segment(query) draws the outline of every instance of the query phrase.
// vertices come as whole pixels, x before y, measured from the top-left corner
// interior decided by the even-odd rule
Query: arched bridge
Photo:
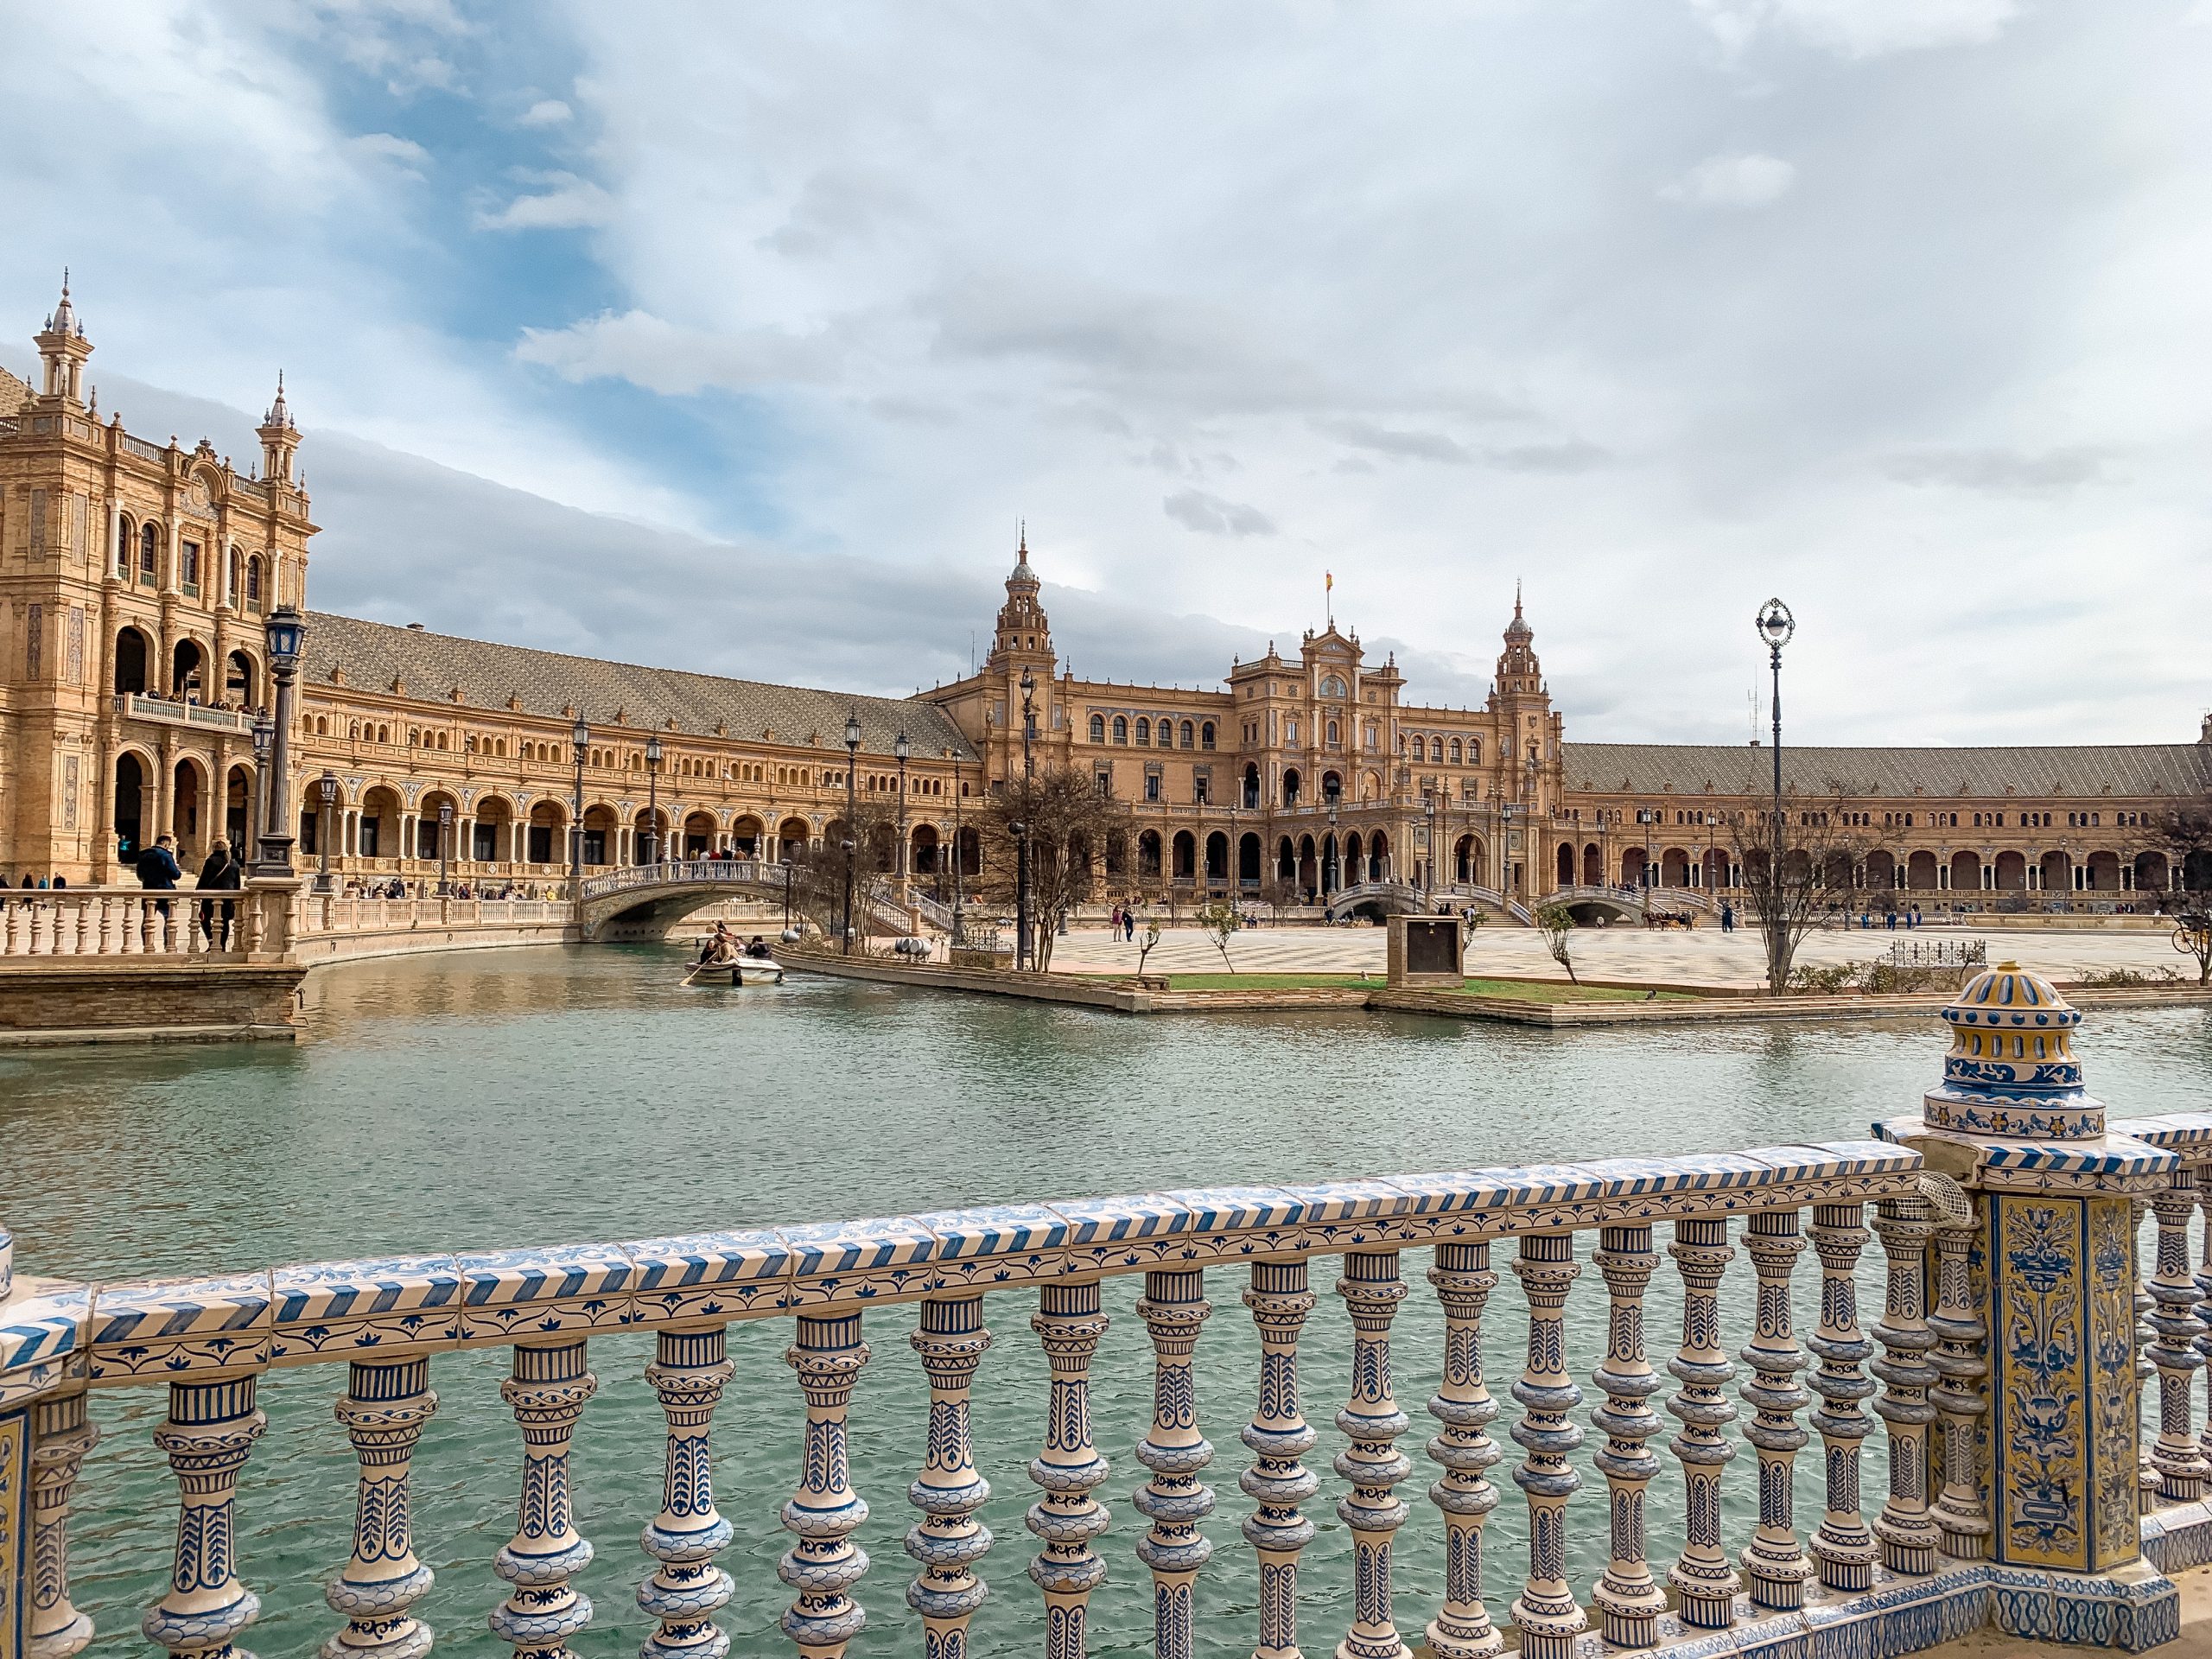
[[[755,860],[697,860],[627,867],[584,880],[579,922],[586,941],[658,940],[684,917],[722,898],[739,898],[782,902],[791,872],[787,866]],[[881,930],[911,935],[935,919],[928,912],[938,907],[918,894],[911,907],[879,894],[861,897]]]
[[[1546,896],[1546,902],[1566,906],[1585,925],[1598,920],[1643,924],[1650,912],[1680,914],[1689,911],[1714,914],[1714,902],[1708,890],[1670,887],[1648,889],[1583,885],[1561,887]]]
[[[1528,925],[1534,922],[1530,912],[1522,906],[1491,889],[1458,882],[1426,891],[1414,883],[1395,880],[1370,880],[1337,891],[1329,897],[1326,913],[1332,921],[1359,915],[1380,917],[1395,913],[1417,914],[1445,903],[1458,908],[1470,904]]]

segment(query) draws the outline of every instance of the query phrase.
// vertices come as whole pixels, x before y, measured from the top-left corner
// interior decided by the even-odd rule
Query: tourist
[[[1133,943],[1137,919],[1134,909],[1125,909],[1122,918],[1125,942]]]
[[[1721,927],[1724,934],[1733,932],[1735,926],[1735,914],[1732,902],[1724,900],[1720,912]]]
[[[52,887],[55,889],[66,888],[67,883],[66,876],[57,874],[52,879]]]
[[[242,888],[241,868],[232,856],[226,839],[215,839],[194,884],[199,891],[236,891]],[[235,902],[226,899],[221,902],[221,933],[217,931],[213,915],[215,901],[203,899],[200,905],[200,925],[210,949],[219,949],[230,932],[235,916]]]
[[[135,863],[135,871],[143,888],[162,893],[177,889],[182,871],[173,852],[174,837],[167,833],[157,836],[154,844],[141,853]],[[156,908],[165,919],[171,913],[168,899],[156,900]],[[30,886],[30,880],[27,875],[24,885]]]
[[[1109,934],[1118,935],[1122,932],[1122,906],[1117,903],[1112,907],[1109,916]]]
[[[745,954],[749,957],[759,959],[768,959],[772,952],[761,935],[755,934],[746,947]]]

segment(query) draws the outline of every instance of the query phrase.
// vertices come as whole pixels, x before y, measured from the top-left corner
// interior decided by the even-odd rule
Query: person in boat
[[[734,961],[738,954],[737,942],[724,923],[717,922],[714,932],[705,942],[699,959],[702,963],[719,964]]]
[[[762,936],[755,934],[745,949],[745,955],[748,957],[758,959],[769,959],[772,953]]]

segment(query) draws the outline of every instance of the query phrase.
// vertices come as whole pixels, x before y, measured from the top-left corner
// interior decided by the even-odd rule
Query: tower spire
[[[73,308],[68,269],[65,266],[59,303],[35,339],[43,366],[43,394],[73,405],[81,403],[84,363],[93,349]]]

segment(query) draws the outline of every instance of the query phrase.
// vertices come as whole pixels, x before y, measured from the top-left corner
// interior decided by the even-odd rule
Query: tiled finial
[[[2066,1002],[2050,982],[2006,960],[1972,978],[1941,1015],[1953,1031],[1942,1085],[1925,1097],[1924,1119],[1930,1127],[2019,1140],[2072,1141],[2099,1138],[2105,1133],[2106,1107],[2083,1090],[2082,1068],[2071,1048],[2071,1033],[2082,1014]]]

